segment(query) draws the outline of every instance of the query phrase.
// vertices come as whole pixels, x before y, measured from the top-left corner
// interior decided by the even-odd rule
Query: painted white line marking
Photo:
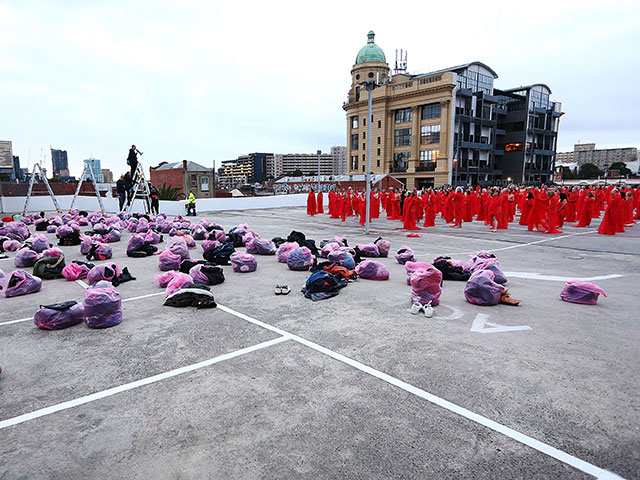
[[[89,288],[89,285],[82,280],[78,279],[79,280],[75,280],[75,284],[76,283],[81,286],[85,289]]]
[[[434,308],[436,313],[435,318],[443,320],[456,320],[461,318],[464,316],[464,312],[461,310],[452,306],[441,304],[437,307]],[[440,311],[441,307],[449,308],[453,312],[449,315],[440,315],[439,311]]]
[[[137,300],[165,294],[165,293],[164,289],[163,291],[145,295],[134,297],[123,299],[122,298],[122,302],[134,301]]]
[[[498,333],[502,332],[517,331],[529,330],[533,329],[529,326],[507,326],[501,325],[496,323],[488,322],[489,314],[478,313],[474,320],[470,331],[472,332],[485,334],[486,333]]]
[[[95,393],[69,401],[41,409],[15,417],[0,421],[0,430],[9,427],[38,418],[88,403],[127,391],[164,380],[173,377],[190,372],[227,360],[284,342],[290,339],[289,336],[283,336],[278,338],[219,356],[200,362],[166,372],[132,382]]]
[[[29,317],[21,319],[15,320],[0,323],[0,326],[6,325],[23,322],[31,320],[33,320],[33,317]]]
[[[522,278],[540,280],[564,282],[573,280],[590,281],[612,279],[622,277],[625,275],[616,274],[604,275],[589,277],[571,277],[559,276],[545,275],[534,272],[505,272],[504,273],[507,277]]]
[[[224,306],[218,305],[219,309],[259,326],[278,333],[289,335],[291,340],[295,341],[348,365],[441,407],[447,410],[493,430],[534,449],[599,479],[607,480],[622,479],[621,477],[535,439],[496,422],[434,395],[405,382],[322,346],[298,336],[284,331]]]

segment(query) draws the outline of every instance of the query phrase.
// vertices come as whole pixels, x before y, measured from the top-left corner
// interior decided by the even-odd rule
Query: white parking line
[[[33,320],[33,317],[26,317],[26,318],[15,320],[4,322],[0,323],[0,326],[6,325],[23,322],[31,320]]]
[[[378,370],[298,336],[272,326],[222,305],[218,304],[218,308],[233,315],[274,332],[289,336],[291,340],[299,343],[386,382],[454,413],[493,430],[534,449],[599,479],[621,479],[622,477],[580,459],[549,445],[464,408]]]
[[[289,336],[281,336],[281,337],[216,357],[200,362],[132,382],[95,393],[72,400],[47,407],[25,414],[4,420],[0,421],[0,430],[9,427],[78,406],[127,391],[200,369],[227,360],[284,342],[290,339]]]

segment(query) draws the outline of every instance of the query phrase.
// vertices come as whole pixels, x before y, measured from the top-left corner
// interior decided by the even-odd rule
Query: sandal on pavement
[[[282,285],[281,288],[281,294],[286,295],[290,293],[290,288],[286,285]]]
[[[283,286],[277,285],[275,287],[275,292],[273,292],[277,295],[281,295],[283,294],[282,287]]]

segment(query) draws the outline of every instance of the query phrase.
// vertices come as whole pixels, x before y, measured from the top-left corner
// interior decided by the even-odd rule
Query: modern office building
[[[67,151],[63,150],[55,149],[51,148],[52,171],[54,178],[68,178],[69,176],[68,160]]]
[[[606,149],[595,149],[596,143],[590,143],[586,144],[575,144],[573,152],[558,152],[557,157],[558,163],[567,164],[575,163],[578,167],[586,163],[590,163],[595,165],[602,170],[606,170],[610,166],[615,163],[622,162],[628,165],[633,164],[638,161],[638,153],[637,148],[633,147]]]
[[[100,159],[93,158],[89,158],[84,160],[85,163],[88,162],[97,182],[99,183],[103,183],[104,179],[102,174],[101,163]],[[91,178],[84,178],[90,180],[90,179]],[[84,164],[83,167],[84,170]]]
[[[22,182],[24,181],[26,169],[21,168],[20,161],[20,157],[18,156],[13,156],[13,175],[12,180],[17,180],[18,182]]]
[[[368,42],[359,52],[351,72],[352,81],[347,100],[343,105],[347,118],[347,172],[362,173],[366,171],[368,93],[365,82],[374,82],[376,86],[372,91],[371,146],[371,171],[375,173],[391,173],[409,189],[447,184],[458,185],[488,185],[496,183],[519,182],[543,183],[551,180],[560,107],[559,103],[550,102],[548,88],[541,85],[494,92],[494,80],[499,77],[494,70],[479,61],[422,74],[408,74],[402,60],[392,75],[382,49],[374,43],[374,32],[368,32]],[[522,143],[522,150],[510,150],[518,153],[507,155],[505,150],[508,143]]]

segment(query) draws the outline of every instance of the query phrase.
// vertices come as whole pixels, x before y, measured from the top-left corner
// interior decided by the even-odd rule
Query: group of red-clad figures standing
[[[575,186],[571,187],[520,187],[512,185],[508,187],[472,188],[454,187],[428,188],[423,190],[403,191],[391,188],[385,192],[373,189],[370,199],[370,221],[379,218],[382,210],[386,212],[386,220],[402,220],[403,226],[398,228],[409,230],[420,230],[419,222],[424,228],[434,226],[437,213],[453,228],[461,228],[464,222],[480,221],[489,226],[491,232],[506,228],[516,218],[516,211],[520,213],[519,224],[528,226],[529,231],[537,230],[546,233],[560,233],[564,224],[578,222],[571,227],[588,227],[593,218],[599,218],[605,212],[597,233],[612,235],[623,232],[640,220],[640,185],[635,188],[610,186],[582,187]],[[331,218],[341,218],[343,222],[347,216],[359,216],[361,225],[365,224],[366,212],[365,193],[350,190],[328,193],[328,213]],[[316,195],[312,190],[307,198],[307,214],[312,215],[324,213],[322,191]]]

